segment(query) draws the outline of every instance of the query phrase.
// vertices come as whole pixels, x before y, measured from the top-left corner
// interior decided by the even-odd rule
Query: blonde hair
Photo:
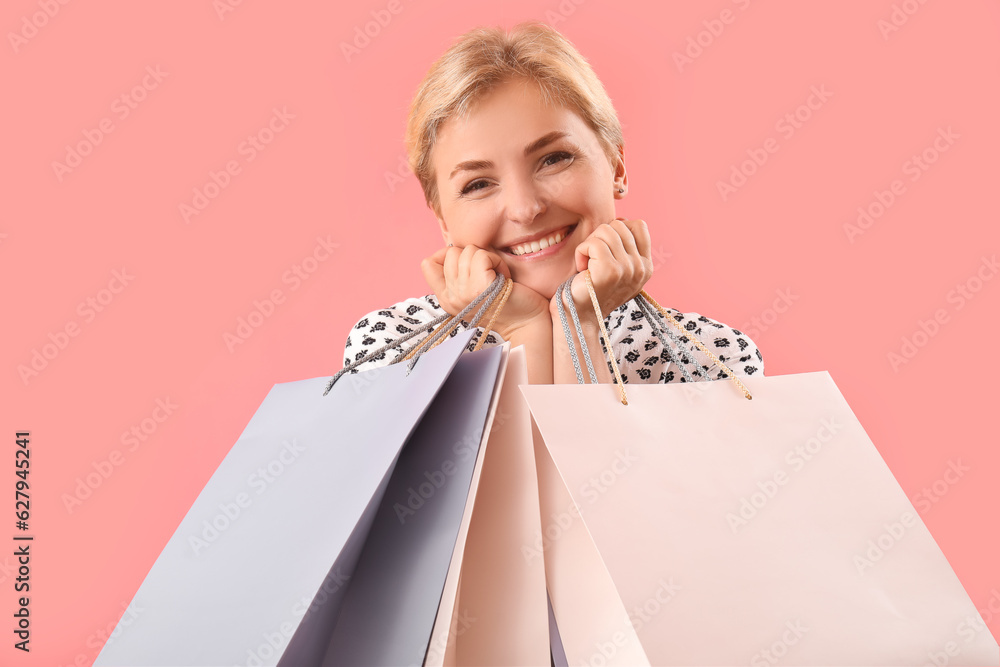
[[[440,215],[438,193],[430,157],[441,124],[453,116],[461,117],[467,114],[477,100],[500,84],[515,78],[528,79],[538,84],[546,104],[555,103],[575,111],[596,134],[613,168],[624,145],[622,130],[610,97],[586,60],[568,40],[550,26],[537,22],[523,22],[506,32],[501,28],[479,27],[461,36],[432,66],[418,89],[410,106],[405,135],[409,166],[420,182],[428,205]]]

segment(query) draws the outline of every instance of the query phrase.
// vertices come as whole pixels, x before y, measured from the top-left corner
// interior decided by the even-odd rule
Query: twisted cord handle
[[[390,364],[395,364],[408,358],[428,343],[428,339],[435,338],[431,347],[443,339],[443,334],[456,327],[469,312],[486,299],[490,305],[503,287],[506,279],[502,275],[498,275],[488,288],[478,296],[459,313],[453,316],[446,313],[422,325],[347,365],[335,374],[327,384],[323,396],[327,395],[340,377],[362,364],[424,332],[432,329],[439,324],[444,324],[441,328],[418,344],[398,355]],[[485,308],[481,308],[476,314],[474,321],[478,320]],[[413,359],[408,369],[409,372],[417,359]]]
[[[662,317],[683,335],[693,341],[698,348],[716,364],[721,367],[727,376],[734,381],[737,386],[748,400],[752,400],[752,395],[745,385],[739,379],[732,370],[719,360],[714,353],[707,349],[701,341],[690,332],[684,331],[676,321],[666,313],[662,306],[655,301],[645,290],[641,290],[636,299],[644,299],[656,309]]]

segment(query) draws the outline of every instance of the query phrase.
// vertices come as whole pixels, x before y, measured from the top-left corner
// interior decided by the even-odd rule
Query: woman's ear
[[[627,193],[628,187],[628,182],[624,156],[624,146],[620,146],[618,159],[614,167],[614,178],[613,182],[614,190],[614,196],[621,199]]]
[[[434,210],[436,218],[440,227],[444,241],[446,245],[452,243],[450,236],[448,232],[447,224],[444,220],[440,213],[440,211],[435,208]]]

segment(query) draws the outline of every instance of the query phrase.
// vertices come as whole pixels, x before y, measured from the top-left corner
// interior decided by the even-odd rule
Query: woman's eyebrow
[[[551,143],[561,138],[569,136],[569,133],[562,131],[552,131],[543,136],[526,146],[524,150],[524,156],[527,157]]]
[[[569,133],[557,130],[546,134],[527,145],[524,150],[524,156],[527,157],[551,143],[561,138],[568,137]],[[453,179],[458,172],[463,171],[472,171],[491,168],[495,165],[490,161],[484,160],[470,160],[459,163],[451,173],[448,179]]]

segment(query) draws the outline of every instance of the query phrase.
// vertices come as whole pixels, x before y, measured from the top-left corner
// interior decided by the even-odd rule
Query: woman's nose
[[[515,182],[509,182],[504,190],[505,203],[505,217],[515,223],[522,225],[529,225],[540,215],[545,212],[547,205],[545,192],[539,185],[531,179]]]

